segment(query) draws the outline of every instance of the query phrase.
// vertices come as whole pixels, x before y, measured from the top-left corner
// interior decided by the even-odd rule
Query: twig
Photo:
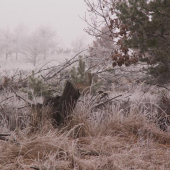
[[[40,170],[38,167],[30,167],[31,169]]]
[[[93,109],[99,107],[106,104],[107,103],[113,100],[114,99],[115,99],[122,96],[123,95],[119,95],[117,96],[112,98],[104,102],[100,103],[91,109]]]
[[[0,140],[7,141],[9,140],[4,137],[1,137],[0,135]]]
[[[151,85],[159,87],[164,88],[169,91],[170,91],[170,89],[162,85],[160,85],[152,83],[146,82],[142,82],[149,85]],[[138,82],[141,82],[139,79]]]
[[[50,77],[47,78],[47,80],[48,80],[54,77],[63,70],[73,64],[73,63],[78,61],[79,60],[71,61],[74,59],[80,54],[83,52],[88,50],[89,49],[85,49],[83,50],[78,53],[73,57],[65,63],[65,64],[60,70],[55,73]]]
[[[31,106],[31,103],[30,103],[22,97],[18,95],[14,89],[12,88],[14,87],[9,86],[14,93],[15,93],[16,97],[18,97],[18,98],[23,100],[24,102],[30,106]]]
[[[9,134],[0,134],[0,140],[7,141],[8,141],[8,139],[4,137],[9,136],[11,135]]]
[[[0,134],[0,138],[2,136],[10,136],[10,134]]]
[[[1,101],[0,104],[5,101],[11,98],[13,98],[13,96],[11,96]]]

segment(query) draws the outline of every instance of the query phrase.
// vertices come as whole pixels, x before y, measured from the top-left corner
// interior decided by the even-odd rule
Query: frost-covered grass
[[[125,82],[126,89],[122,86],[113,86],[106,99],[99,100],[100,96],[90,96],[88,93],[81,97],[72,114],[63,127],[53,128],[51,121],[51,111],[50,107],[45,107],[41,110],[34,110],[27,106],[23,100],[18,98],[10,88],[0,92],[0,133],[10,134],[8,141],[0,140],[0,169],[5,170],[13,169],[14,170],[19,170],[23,169],[28,170],[32,169],[47,170],[71,170],[75,169],[84,170],[128,170],[132,169],[139,170],[170,170],[170,130],[162,131],[157,123],[157,116],[161,90],[141,83],[132,87]],[[25,65],[25,61],[20,62],[8,60],[2,60],[1,77],[4,73],[14,75],[17,68],[27,71],[34,69],[30,64]],[[21,96],[28,101],[28,95],[19,90],[17,94]],[[118,97],[103,105],[96,107],[100,102],[104,102],[117,96]],[[56,60],[49,63],[49,67],[58,64]],[[38,99],[35,98],[32,102],[35,105]]]
[[[42,169],[85,169],[102,169],[100,170],[107,169],[139,169],[170,169],[170,163],[169,157],[170,151],[170,133],[161,131],[153,124],[148,122],[145,117],[136,111],[133,112],[127,117],[122,118],[118,113],[113,113],[102,123],[95,124],[86,118],[89,113],[77,111],[81,108],[78,107],[75,111],[71,122],[66,127],[59,129],[54,129],[47,120],[40,131],[29,133],[29,128],[19,131],[11,132],[10,141],[1,141],[0,150],[1,151],[0,158],[1,169],[28,169],[31,167]]]
[[[163,132],[154,121],[154,116],[149,119],[148,118],[145,113],[149,111],[151,105],[147,104],[151,102],[156,107],[156,102],[158,98],[158,95],[153,95],[148,92],[143,95],[142,91],[142,87],[135,89],[128,105],[121,103],[114,103],[98,109],[94,109],[95,102],[87,96],[82,97],[81,103],[79,101],[72,115],[64,127],[54,128],[52,125],[50,119],[50,108],[44,108],[42,112],[38,112],[25,108],[20,115],[24,117],[25,125],[23,129],[16,128],[15,130],[10,130],[4,116],[4,123],[1,127],[1,133],[8,133],[11,135],[8,141],[0,141],[0,169],[6,170],[11,169],[16,170],[27,169],[54,170],[58,169],[67,170],[75,169],[90,170],[127,170],[131,169],[152,170],[166,170],[170,169],[170,161],[169,157],[170,153],[170,132]],[[5,114],[8,112],[15,115],[18,113],[11,109],[10,112],[6,107]],[[12,102],[21,103],[16,99],[11,99]],[[121,96],[123,101],[125,96]],[[131,109],[126,110],[127,106]]]

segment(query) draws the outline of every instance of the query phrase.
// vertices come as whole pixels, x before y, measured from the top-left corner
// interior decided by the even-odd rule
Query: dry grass
[[[74,112],[71,119],[69,119],[66,126],[58,129],[53,128],[45,113],[48,113],[48,108],[43,114],[41,119],[36,114],[32,120],[31,127],[24,128],[23,130],[17,130],[11,133],[11,137],[9,137],[9,141],[0,141],[0,169],[7,170],[11,169],[16,170],[22,170],[20,169],[30,170],[36,168],[40,170],[70,170],[74,169],[85,170],[128,170],[132,169],[139,170],[166,170],[170,169],[170,132],[163,132],[154,124],[148,121],[144,115],[140,111],[134,107],[128,115],[123,116],[121,112],[113,112],[107,115],[104,115],[102,123],[96,120],[98,119],[93,119],[92,113],[85,106],[83,109],[82,105],[78,105]],[[44,120],[40,123],[39,121],[41,120]]]

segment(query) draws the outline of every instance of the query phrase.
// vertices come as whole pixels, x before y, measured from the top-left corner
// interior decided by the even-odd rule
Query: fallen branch
[[[40,170],[38,167],[30,167],[31,169]]]
[[[47,80],[51,79],[57,75],[59,73],[74,63],[78,61],[79,60],[71,61],[74,59],[80,54],[83,52],[88,50],[89,49],[85,49],[83,50],[78,53],[64,64],[63,67],[51,76],[47,78]],[[45,76],[48,76],[49,72],[48,74]]]
[[[11,96],[1,101],[0,104],[5,101],[11,98],[13,98],[13,96]]]
[[[7,141],[9,140],[4,137],[0,137],[0,140]]]
[[[11,135],[9,134],[0,134],[0,140],[7,141],[8,141],[8,139],[4,137],[9,136]]]
[[[37,109],[41,109],[43,105],[39,103],[35,104],[32,104],[16,93],[17,92],[13,89],[14,88],[9,86],[16,96],[17,97],[20,99],[22,99],[27,105],[28,106],[24,106],[17,109],[21,109],[26,107],[30,107],[35,110]]]
[[[2,136],[10,136],[10,134],[0,134],[0,138]]]
[[[113,100],[114,99],[115,99],[122,96],[123,95],[119,95],[117,96],[112,98],[107,100],[107,101],[100,103],[92,108],[93,109],[97,108],[103,105],[103,106],[107,103]]]
[[[14,93],[15,93],[16,97],[19,97],[17,98],[21,99],[29,105],[31,105],[28,101],[23,98],[24,97],[19,96],[13,88],[14,87],[9,86]]]

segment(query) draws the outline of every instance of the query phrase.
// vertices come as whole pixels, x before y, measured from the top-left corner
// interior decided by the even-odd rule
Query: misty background
[[[85,36],[87,37],[87,41],[90,42],[90,37],[82,30],[87,26],[84,21],[79,18],[84,16],[86,11],[86,6],[83,0],[47,0],[1,0],[0,11],[0,27],[3,28],[7,28],[14,29],[18,24],[22,24],[28,27],[29,31],[36,29],[38,27],[43,25],[51,27],[57,32],[58,36],[62,39],[64,44],[68,45],[77,37],[81,36]]]
[[[25,69],[32,68],[45,61],[55,60],[57,64],[62,61],[73,56],[75,54],[83,49],[87,48],[92,41],[92,37],[87,34],[83,29],[87,27],[87,25],[82,19],[85,15],[87,8],[83,0],[43,0],[1,0],[0,11],[0,45],[1,65],[1,69],[9,67],[11,68],[16,67],[24,67],[20,69]]]

